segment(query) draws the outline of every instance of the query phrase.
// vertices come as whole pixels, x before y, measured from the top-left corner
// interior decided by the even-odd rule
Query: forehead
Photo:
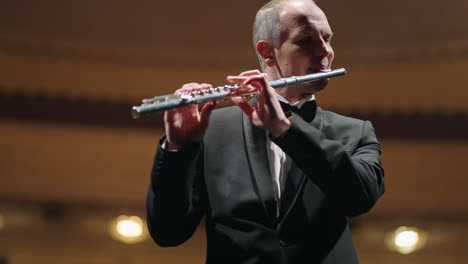
[[[294,0],[292,1],[287,1],[282,8],[279,14],[280,20],[286,29],[304,29],[306,28],[332,32],[326,17],[322,10],[314,3],[312,1],[302,0]]]

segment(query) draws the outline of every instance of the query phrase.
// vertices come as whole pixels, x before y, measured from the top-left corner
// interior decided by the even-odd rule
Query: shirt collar
[[[315,96],[313,93],[305,98],[293,104],[290,105],[295,106],[298,108],[299,108],[306,102],[315,100]],[[290,104],[287,99],[278,94],[277,93],[278,100],[285,103]]]

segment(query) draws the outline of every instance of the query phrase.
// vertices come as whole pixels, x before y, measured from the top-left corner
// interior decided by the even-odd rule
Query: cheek
[[[298,48],[291,55],[292,60],[296,61],[297,62],[308,62],[310,61],[313,56],[314,58],[312,51],[310,50]]]
[[[303,50],[302,50],[298,48],[289,48],[286,53],[285,51],[283,54],[282,61],[284,66],[293,67],[298,64],[300,64],[303,59],[305,58]]]
[[[335,54],[334,55],[334,51],[330,46],[329,55],[327,56],[329,60],[329,63],[331,64],[334,58]]]
[[[302,52],[295,52],[297,53],[292,53],[288,60],[289,67],[292,71],[296,71],[309,67],[310,63],[310,57]]]

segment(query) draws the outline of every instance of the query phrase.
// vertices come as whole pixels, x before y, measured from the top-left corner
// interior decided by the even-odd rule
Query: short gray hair
[[[260,54],[256,50],[256,44],[261,40],[267,41],[271,43],[274,47],[278,47],[280,44],[280,35],[283,29],[283,25],[280,23],[279,14],[285,0],[272,0],[260,8],[256,15],[255,20],[253,26],[253,44],[262,70],[264,70],[265,66],[263,59]]]
[[[274,47],[279,47],[281,43],[280,42],[280,37],[282,32],[284,28],[280,21],[279,14],[285,2],[289,0],[271,0],[259,9],[259,11],[257,12],[253,26],[253,44],[262,70],[266,69],[265,68],[265,64],[261,55],[257,52],[256,47],[257,42],[262,40],[270,42]],[[315,1],[311,0],[311,1],[315,3]]]

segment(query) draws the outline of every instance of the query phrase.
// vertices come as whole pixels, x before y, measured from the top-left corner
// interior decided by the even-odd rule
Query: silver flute
[[[163,111],[175,108],[182,107],[214,101],[223,100],[235,96],[240,96],[244,97],[256,95],[257,91],[253,86],[240,85],[234,84],[236,85],[227,85],[189,92],[184,92],[158,96],[142,100],[142,104],[138,106],[133,106],[131,113],[133,118],[136,119],[143,115],[155,112]],[[276,80],[269,82],[269,85],[274,88],[283,88],[293,86],[304,83],[313,82],[322,79],[345,75],[347,71],[343,68],[332,70],[325,70],[317,73],[300,76],[294,76]]]

